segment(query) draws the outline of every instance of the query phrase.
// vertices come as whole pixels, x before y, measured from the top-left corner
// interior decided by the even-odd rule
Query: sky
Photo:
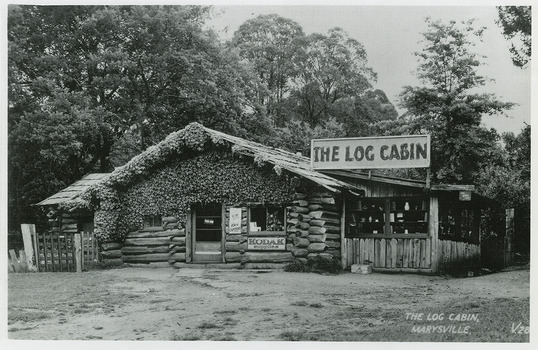
[[[476,42],[475,52],[487,56],[481,61],[485,64],[479,68],[479,73],[490,79],[479,92],[494,93],[501,101],[518,103],[515,107],[508,111],[506,116],[484,116],[483,121],[486,126],[495,128],[500,132],[510,132],[519,133],[526,123],[530,124],[530,93],[531,79],[530,68],[524,69],[513,66],[509,50],[509,43],[502,35],[501,30],[495,22],[498,13],[494,6],[315,6],[248,6],[244,5],[222,6],[214,5],[212,19],[205,24],[216,31],[223,40],[230,39],[241,23],[262,14],[274,13],[297,22],[303,29],[306,34],[317,33],[327,34],[328,29],[338,26],[342,28],[354,38],[364,45],[368,56],[368,63],[379,76],[373,87],[383,90],[401,113],[405,111],[398,107],[398,96],[405,85],[420,86],[419,82],[413,73],[417,67],[417,59],[413,53],[421,50],[422,33],[428,29],[424,18],[429,17],[447,22],[453,20],[460,22],[475,18],[477,27],[486,26],[482,42]]]

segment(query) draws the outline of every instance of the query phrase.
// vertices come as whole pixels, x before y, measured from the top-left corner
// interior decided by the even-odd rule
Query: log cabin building
[[[425,182],[363,173],[351,170],[313,171],[309,158],[239,138],[192,123],[108,174],[92,174],[37,204],[48,208],[55,230],[65,233],[93,230],[100,243],[102,261],[110,263],[142,263],[165,262],[171,265],[196,264],[229,264],[244,267],[280,267],[296,259],[307,259],[318,256],[329,259],[338,258],[345,269],[356,263],[373,265],[374,270],[437,273],[442,265],[480,258],[480,212],[490,204],[487,199],[478,195],[473,186],[430,185]]]

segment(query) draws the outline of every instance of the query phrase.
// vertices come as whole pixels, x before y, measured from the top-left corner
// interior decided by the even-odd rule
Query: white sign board
[[[229,211],[229,233],[241,233],[242,209],[240,208],[230,208]]]
[[[312,168],[317,170],[342,169],[362,169],[385,168],[420,168],[429,167],[431,158],[430,149],[430,135],[406,135],[404,136],[370,137],[362,138],[318,139],[311,140],[311,164]]]
[[[249,237],[247,243],[247,250],[285,250],[286,237]]]

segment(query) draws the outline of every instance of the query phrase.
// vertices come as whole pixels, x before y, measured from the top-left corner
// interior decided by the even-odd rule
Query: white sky
[[[478,42],[475,48],[477,53],[487,56],[483,61],[485,65],[480,68],[480,73],[493,81],[488,82],[481,92],[494,93],[503,101],[519,104],[507,113],[510,118],[499,116],[484,116],[483,121],[487,127],[495,127],[499,132],[510,131],[517,133],[524,127],[524,123],[530,123],[530,85],[531,79],[530,68],[522,69],[513,66],[508,48],[509,44],[501,34],[501,29],[496,25],[497,13],[495,6],[468,6],[464,7],[428,6],[261,6],[232,5],[234,6],[214,6],[213,19],[206,24],[215,30],[223,40],[231,38],[241,23],[260,14],[276,13],[281,16],[295,21],[301,25],[306,34],[315,32],[326,34],[327,30],[336,26],[341,27],[365,46],[370,65],[378,75],[378,80],[373,86],[384,91],[393,104],[397,105],[397,96],[405,85],[420,85],[413,74],[417,66],[417,60],[413,53],[420,50],[421,33],[428,30],[424,20],[428,15],[433,19],[461,21],[476,18],[475,26],[487,26],[482,43]]]

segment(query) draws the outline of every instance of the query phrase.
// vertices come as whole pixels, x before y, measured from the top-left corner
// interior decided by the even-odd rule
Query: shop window
[[[157,227],[162,226],[162,219],[160,215],[147,215],[145,216],[144,217],[144,227]]]
[[[346,236],[351,237],[358,237],[366,235],[422,234],[428,234],[428,213],[427,202],[425,198],[393,198],[377,199],[373,198],[369,199],[364,198],[349,204],[350,209],[347,214],[348,222],[346,230]]]
[[[262,231],[275,231],[284,232],[285,228],[284,223],[285,212],[284,208],[282,208],[271,206],[258,206],[254,207],[249,207],[249,232]]]

